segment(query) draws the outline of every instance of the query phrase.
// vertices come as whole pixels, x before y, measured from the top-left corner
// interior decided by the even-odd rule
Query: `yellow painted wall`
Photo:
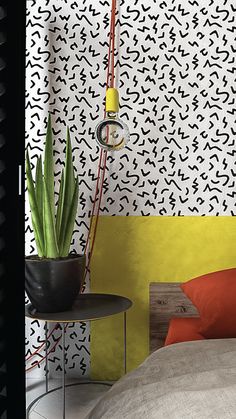
[[[202,274],[236,266],[236,254],[235,250],[236,236],[236,217],[186,217],[151,216],[147,217],[137,216],[102,216],[99,220],[95,247],[91,267],[91,292],[100,292],[124,295],[133,300],[133,307],[127,312],[127,358],[128,370],[135,368],[145,359],[149,351],[149,283],[160,281],[185,281]],[[123,337],[122,333],[123,317],[119,314],[111,318],[91,323],[91,370],[93,378],[102,379],[118,379],[123,373]]]

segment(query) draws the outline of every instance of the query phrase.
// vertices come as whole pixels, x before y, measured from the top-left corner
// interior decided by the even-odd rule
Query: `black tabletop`
[[[40,320],[51,322],[76,322],[94,320],[100,319],[109,316],[127,311],[132,305],[132,301],[125,297],[117,295],[109,294],[102,294],[88,293],[86,294],[82,294],[78,296],[74,305],[71,310],[63,312],[53,313],[41,313],[37,312],[31,304],[28,304],[25,309],[25,315],[30,318]]]

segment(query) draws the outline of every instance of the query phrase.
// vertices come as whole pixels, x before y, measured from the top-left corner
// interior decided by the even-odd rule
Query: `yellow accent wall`
[[[137,216],[102,216],[99,220],[95,245],[91,268],[91,292],[99,292],[119,294],[126,296],[133,301],[133,306],[127,313],[127,362],[128,370],[135,368],[145,359],[149,352],[149,282],[185,281],[205,273],[235,267],[236,263],[235,245],[236,241],[236,217],[186,217],[151,216],[147,217]],[[91,369],[92,377],[98,379],[116,379],[123,375],[123,316],[119,314],[110,318],[91,323]]]

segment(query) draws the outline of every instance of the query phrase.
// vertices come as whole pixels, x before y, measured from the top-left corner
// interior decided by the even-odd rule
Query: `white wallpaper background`
[[[236,215],[236,193],[235,189],[236,167],[235,121],[236,117],[235,93],[236,65],[235,59],[236,43],[236,8],[233,1],[208,0],[204,2],[193,0],[168,0],[164,1],[148,0],[120,0],[117,26],[119,50],[116,54],[116,81],[119,88],[121,105],[120,116],[128,124],[131,134],[131,141],[124,150],[109,154],[101,210],[101,215],[213,215]],[[33,163],[42,151],[45,137],[47,112],[51,111],[55,145],[55,175],[58,180],[64,157],[66,126],[70,126],[74,157],[74,164],[80,178],[80,205],[73,238],[72,248],[82,253],[87,236],[89,217],[92,207],[99,153],[93,134],[96,123],[103,118],[110,10],[110,1],[102,0],[46,0],[27,1],[26,90],[26,141]],[[67,335],[67,368],[71,375],[87,375],[89,371],[89,328],[83,324],[69,327]],[[43,341],[42,324],[26,321],[26,354],[33,352]],[[36,253],[31,224],[28,202],[26,202],[26,254]],[[60,345],[50,358],[50,369],[53,375],[60,370]],[[43,374],[41,367],[31,371],[31,377]],[[57,331],[51,337],[52,345],[61,332]],[[31,359],[31,363],[42,357],[42,353]]]

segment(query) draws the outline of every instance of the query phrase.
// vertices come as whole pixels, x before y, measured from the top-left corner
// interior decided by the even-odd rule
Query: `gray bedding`
[[[236,419],[236,339],[219,339],[215,340],[209,340],[179,343],[158,350],[149,356],[142,365],[119,380],[102,398],[86,419],[162,419]]]

